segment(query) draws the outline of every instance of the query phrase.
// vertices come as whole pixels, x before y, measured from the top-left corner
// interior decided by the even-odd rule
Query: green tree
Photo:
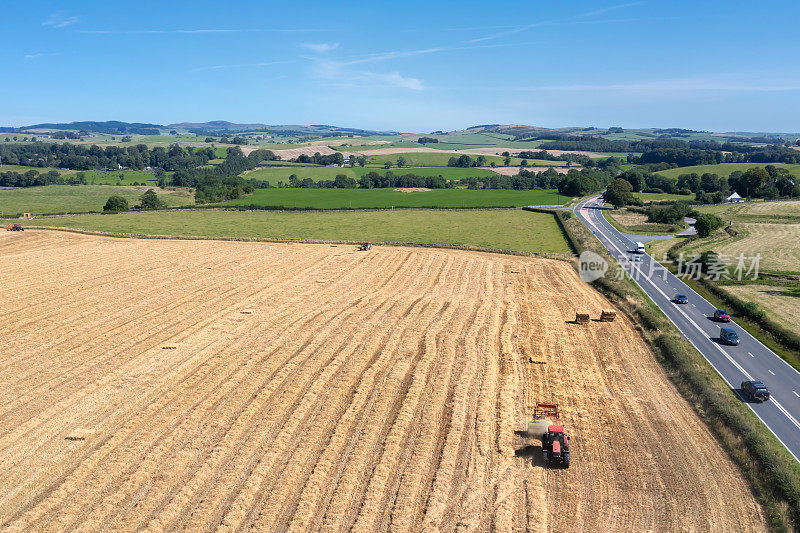
[[[720,217],[712,214],[704,214],[697,218],[695,225],[695,229],[700,237],[707,237],[716,230],[723,226],[724,222]]]
[[[402,168],[407,165],[406,164],[407,161],[406,161],[405,157],[401,156],[399,156],[397,160],[397,164],[398,168]]]
[[[153,189],[149,189],[143,193],[140,198],[140,208],[145,209],[160,209],[166,207],[165,203],[156,193]]]
[[[612,204],[617,208],[630,204],[634,200],[633,191],[633,186],[625,179],[618,178],[609,184],[604,195],[605,201]]]
[[[104,212],[108,212],[115,213],[128,210],[129,206],[128,201],[124,197],[113,195],[107,201],[103,209]]]

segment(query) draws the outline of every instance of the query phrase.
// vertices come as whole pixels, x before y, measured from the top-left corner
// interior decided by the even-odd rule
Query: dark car
[[[766,386],[760,381],[745,381],[741,383],[741,390],[753,400],[761,402],[769,400],[770,394]]]
[[[729,328],[721,328],[720,333],[720,340],[725,344],[734,346],[739,345],[739,338],[737,333],[733,329]]]
[[[714,319],[721,322],[730,322],[731,320],[729,314],[725,311],[721,309],[717,309],[714,313]]]
[[[674,299],[674,302],[678,304],[688,304],[688,297],[684,294],[677,294]]]

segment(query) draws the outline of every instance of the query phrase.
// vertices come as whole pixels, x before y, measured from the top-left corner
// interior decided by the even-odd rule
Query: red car
[[[720,309],[716,309],[714,313],[714,318],[716,321],[723,322],[730,322],[731,320],[730,316],[729,315],[726,311]]]

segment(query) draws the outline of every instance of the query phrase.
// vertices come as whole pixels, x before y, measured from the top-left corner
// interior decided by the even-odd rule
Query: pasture
[[[247,179],[256,179],[266,181],[276,187],[281,180],[284,184],[289,184],[289,176],[295,175],[301,180],[309,177],[315,181],[324,180],[332,180],[338,175],[343,175],[357,180],[364,175],[370,172],[376,172],[383,175],[388,171],[382,168],[358,167],[291,166],[287,167],[275,166],[269,166],[245,172],[242,176]],[[470,177],[485,177],[493,175],[493,171],[476,168],[432,167],[408,167],[396,168],[389,169],[394,175],[413,174],[419,176],[434,177],[441,176],[446,179],[458,179]]]
[[[639,199],[646,203],[662,201],[690,201],[694,200],[696,195],[693,193],[686,195],[662,193],[653,193],[633,192],[634,197]]]
[[[51,185],[39,187],[11,188],[0,188],[0,209],[5,216],[16,216],[26,212],[34,214],[53,214],[95,212],[101,211],[110,196],[117,195],[126,198],[131,206],[137,203],[143,192],[152,187],[140,187],[97,185]],[[166,190],[156,189],[157,194],[169,206],[194,205],[193,195],[187,190]]]
[[[257,238],[407,242],[431,244],[467,245],[527,252],[570,253],[569,248],[553,216],[546,213],[533,213],[520,210],[478,211],[409,210],[364,212],[249,212],[227,211],[189,211],[178,210],[171,212],[136,212],[113,215],[90,215],[26,221],[25,226],[53,226],[124,233],[159,235],[205,236],[223,238]]]
[[[562,205],[571,198],[558,194],[557,190],[490,190],[450,189],[434,189],[425,191],[403,192],[390,188],[382,189],[332,189],[272,188],[270,189],[257,189],[253,194],[221,204],[228,206],[248,206],[253,205],[272,208],[305,209],[391,208],[396,207],[442,207],[446,208],[503,207],[521,207],[529,205]]]
[[[697,173],[699,175],[706,173],[712,173],[725,178],[735,171],[739,171],[743,172],[750,168],[759,167],[763,167],[769,164],[779,168],[785,168],[796,177],[800,177],[800,164],[770,163],[724,163],[713,165],[701,165],[681,167],[656,172],[659,174],[667,177],[676,178],[683,174]]]

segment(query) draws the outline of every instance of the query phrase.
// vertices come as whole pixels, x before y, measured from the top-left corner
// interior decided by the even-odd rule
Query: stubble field
[[[0,336],[7,340],[0,349],[0,527],[10,530],[141,529],[384,530],[458,529],[556,531],[765,530],[764,518],[742,477],[663,372],[629,321],[569,325],[577,309],[596,315],[610,304],[578,278],[566,262],[460,251],[382,247],[359,253],[349,246],[116,239],[37,230],[0,234]],[[543,469],[537,442],[517,434],[536,401],[558,401],[573,442],[570,470]]]

